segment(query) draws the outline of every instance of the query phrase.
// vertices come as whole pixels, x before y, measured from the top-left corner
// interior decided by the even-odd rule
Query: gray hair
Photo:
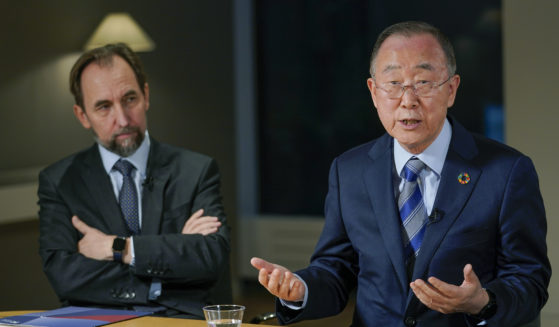
[[[401,35],[407,37],[409,37],[421,34],[430,34],[435,38],[441,47],[445,55],[447,63],[447,69],[450,77],[456,73],[456,61],[453,46],[445,35],[437,28],[427,23],[419,21],[406,21],[408,22],[403,22],[392,25],[383,30],[378,37],[373,48],[370,61],[370,71],[371,77],[375,77],[375,64],[377,55],[382,44],[386,39],[393,35]]]

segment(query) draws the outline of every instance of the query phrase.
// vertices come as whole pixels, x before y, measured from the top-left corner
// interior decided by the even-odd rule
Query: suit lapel
[[[392,138],[386,134],[374,144],[369,153],[371,164],[366,167],[364,178],[369,196],[374,212],[375,221],[377,222],[385,246],[395,271],[403,289],[407,289],[407,276],[404,261],[404,252],[401,235],[402,232],[400,220],[394,196],[393,175],[393,161]]]
[[[151,138],[150,152],[146,172],[146,182],[143,188],[142,199],[142,224],[141,235],[150,235],[159,234],[162,215],[165,188],[170,177],[170,161],[158,142]]]
[[[111,182],[103,166],[97,145],[95,145],[85,153],[83,164],[78,171],[81,171],[80,176],[84,185],[90,192],[96,207],[99,211],[104,222],[111,234],[124,235],[128,235],[129,233],[114,194]]]

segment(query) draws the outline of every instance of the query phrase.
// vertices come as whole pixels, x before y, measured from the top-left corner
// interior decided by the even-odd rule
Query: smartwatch
[[[494,316],[497,310],[497,306],[495,294],[491,291],[487,289],[485,289],[489,297],[489,301],[481,310],[478,314],[472,316],[478,319],[485,320],[486,320]]]
[[[126,244],[126,237],[120,237],[118,236],[114,239],[112,247],[113,253],[113,260],[117,262],[122,262],[122,254],[125,248]]]

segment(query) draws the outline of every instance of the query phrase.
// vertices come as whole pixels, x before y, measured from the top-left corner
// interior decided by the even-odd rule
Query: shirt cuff
[[[130,237],[130,249],[131,259],[130,266],[135,266],[135,253],[134,248],[133,237]]]
[[[304,309],[307,303],[308,295],[308,288],[306,283],[301,277],[296,274],[294,274],[303,284],[305,288],[305,293],[303,301],[299,301],[295,302],[291,301],[286,301],[282,299],[279,299],[281,304],[286,307],[293,310],[300,310]]]
[[[150,286],[148,298],[150,300],[155,300],[161,295],[162,289],[162,284],[160,280],[156,278],[154,278]]]

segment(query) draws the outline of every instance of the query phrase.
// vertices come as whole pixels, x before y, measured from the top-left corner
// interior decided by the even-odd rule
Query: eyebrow
[[[422,63],[418,65],[416,65],[416,68],[418,68],[426,70],[433,71],[435,70],[434,66],[429,63]]]
[[[123,98],[131,95],[135,95],[138,93],[134,90],[132,89],[128,91],[123,95]]]
[[[435,71],[435,69],[433,65],[429,63],[422,63],[415,66],[415,68],[417,68],[430,71]],[[384,73],[395,70],[399,69],[402,67],[399,65],[395,65],[389,64],[384,68],[382,72]]]
[[[100,106],[109,104],[112,103],[108,100],[99,100],[94,103],[94,108],[96,108]]]
[[[94,103],[94,108],[96,108],[102,105],[106,105],[111,103],[111,101],[107,100],[99,100]],[[127,91],[123,96],[122,98],[124,98],[131,95],[136,95],[137,93],[134,89]]]
[[[398,65],[387,65],[383,70],[382,72],[384,73],[394,70],[399,69],[402,67]]]

